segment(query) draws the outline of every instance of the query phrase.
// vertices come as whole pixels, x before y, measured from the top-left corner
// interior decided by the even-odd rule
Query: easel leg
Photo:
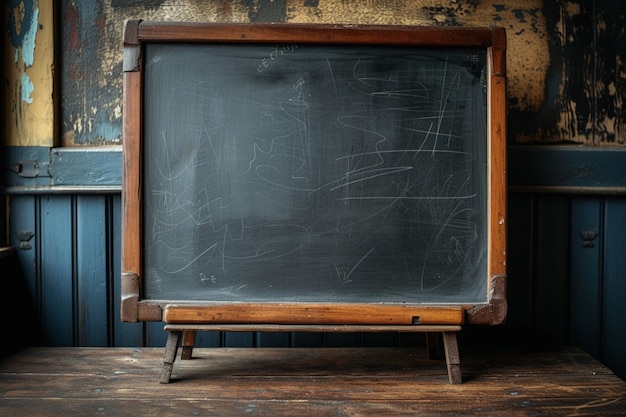
[[[166,343],[163,363],[163,367],[161,375],[159,382],[162,384],[166,384],[170,382],[171,374],[173,369],[173,365],[176,357],[178,346],[179,341],[183,332],[181,331],[169,331],[168,338]]]
[[[449,379],[450,384],[462,384],[462,376],[461,372],[459,350],[458,352],[457,336],[456,332],[442,332],[447,366]]]
[[[193,351],[194,343],[195,343],[196,331],[194,330],[187,330],[183,332],[182,348],[181,355],[181,359],[188,360],[186,359],[191,359]]]

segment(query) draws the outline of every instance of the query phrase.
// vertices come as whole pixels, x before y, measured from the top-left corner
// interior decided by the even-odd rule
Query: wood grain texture
[[[233,303],[231,304],[205,305],[167,305],[164,311],[163,320],[168,323],[192,323],[287,324],[334,325],[340,324],[353,325],[375,325],[454,324],[458,325],[463,323],[463,307],[415,306],[404,306],[365,304],[342,304],[272,303]]]
[[[449,46],[486,47],[494,44],[494,31],[488,28],[452,27],[445,29],[434,27],[366,25],[292,24],[227,24],[205,23],[176,23],[143,21],[139,26],[138,39],[143,42],[241,42],[252,43],[256,42],[269,43],[279,42],[350,44],[414,45],[435,46]],[[497,48],[501,56],[505,45],[501,44]],[[504,35],[503,31],[498,31],[500,44]],[[500,59],[498,71],[503,70]],[[290,27],[287,32],[284,27]]]
[[[507,215],[506,193],[507,185],[506,118],[506,65],[503,57],[506,53],[506,44],[505,33],[501,28],[495,32],[494,45],[491,49],[491,58],[492,66],[488,88],[490,93],[488,100],[489,148],[489,169],[488,186],[489,190],[488,207],[489,231],[488,235],[489,255],[488,260],[489,286],[490,290],[489,299],[494,309],[490,323],[500,325],[506,316],[507,307],[506,302],[506,240],[508,220]]]
[[[122,321],[137,321],[137,303],[140,293],[140,279],[138,275],[141,270],[141,246],[140,237],[142,232],[140,223],[141,201],[140,175],[141,169],[141,149],[140,145],[141,125],[141,72],[124,72],[124,124],[125,140],[123,146],[124,158],[122,176],[122,206],[121,227],[123,231],[121,243],[121,264],[123,280],[121,314]]]
[[[521,416],[540,415],[621,416],[626,413],[626,384],[581,350],[572,348],[535,352],[491,350],[487,349],[461,352],[464,384],[449,386],[444,362],[427,360],[425,349],[195,349],[193,360],[176,362],[172,383],[165,385],[158,384],[164,349],[35,348],[23,351],[0,364],[0,415],[45,415],[51,417],[74,415],[130,416],[145,415],[173,416],[188,415],[211,415],[232,416],[262,414],[277,416],[380,416],[384,415],[403,416],[425,415],[442,416]]]
[[[468,47],[488,47],[489,86],[492,90],[488,98],[488,187],[489,220],[488,231],[488,258],[495,254],[488,262],[487,302],[494,300],[495,305],[481,306],[479,314],[473,314],[472,322],[479,324],[500,324],[506,316],[505,268],[506,212],[506,108],[505,104],[506,54],[506,36],[503,28],[436,27],[428,26],[422,27],[367,25],[255,24],[175,23],[143,21],[126,21],[125,48],[136,47],[137,42],[143,45],[153,42],[239,42],[245,45],[257,42],[332,44],[397,45]],[[170,294],[164,293],[163,297],[143,298],[144,273],[141,259],[145,244],[141,240],[142,183],[148,183],[141,169],[142,153],[142,131],[143,115],[142,68],[129,64],[124,74],[124,119],[123,234],[122,285],[122,321],[164,321],[172,323],[342,324],[463,324],[463,308],[442,308],[407,306],[397,307],[374,305],[329,305],[293,304],[285,305],[273,303],[255,304],[224,304],[217,306],[170,306],[162,313],[161,306]]]

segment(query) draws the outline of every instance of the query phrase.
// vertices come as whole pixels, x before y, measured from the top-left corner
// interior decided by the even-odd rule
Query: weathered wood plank
[[[139,25],[139,41],[146,42],[235,42],[244,39],[248,42],[276,43],[281,42],[351,44],[418,45],[440,47],[488,47],[495,44],[500,48],[504,46],[496,44],[496,38],[501,35],[504,40],[504,33],[487,28],[469,27],[455,27],[445,31],[429,26],[418,27],[414,26],[405,26],[368,25],[368,31],[364,32],[356,25],[306,25],[290,24],[292,32],[286,32],[277,24],[263,25],[210,24],[186,22],[182,23],[158,22],[145,21]],[[493,65],[500,70],[504,70],[499,62]]]
[[[121,187],[122,159],[122,147],[93,147],[88,149],[82,148],[53,148],[50,153],[50,173],[52,186],[103,186]]]
[[[569,199],[563,196],[545,195],[537,198],[536,203],[535,221],[538,233],[534,237],[534,251],[533,256],[536,261],[536,269],[533,274],[533,294],[536,305],[534,311],[533,324],[536,334],[544,343],[555,345],[566,343],[567,339],[568,320],[568,301],[569,285],[567,272],[569,263],[568,252],[569,248],[567,244],[569,235],[568,227],[569,223]]]
[[[461,326],[455,325],[425,325],[421,326],[415,325],[316,325],[287,325],[255,324],[208,324],[204,325],[182,324],[166,324],[164,330],[171,331],[228,331],[237,332],[241,331],[278,332],[373,332],[420,332],[424,333],[429,332],[456,332],[461,331]]]
[[[462,306],[454,306],[377,305],[351,304],[272,303],[226,303],[222,304],[201,304],[197,305],[183,304],[166,305],[163,320],[169,323],[192,324],[196,323],[205,324],[211,323],[272,324],[300,324],[323,325],[333,324],[376,325],[412,325],[416,324],[459,325],[463,323],[464,316]]]
[[[602,358],[605,363],[613,369],[619,370],[617,374],[626,379],[626,320],[626,304],[623,299],[626,292],[626,258],[623,251],[626,246],[626,199],[607,199],[605,203],[604,221],[606,225],[611,225],[605,227],[602,245],[606,248],[604,255],[604,285],[602,297],[603,303],[602,307],[603,311]]]
[[[569,329],[571,342],[584,349],[597,358],[601,358],[602,322],[601,294],[602,288],[602,259],[604,232],[602,219],[603,201],[594,197],[580,197],[571,199],[570,246],[570,308]]]
[[[196,349],[194,360],[182,361],[175,368],[180,380],[168,385],[158,384],[163,348],[33,348],[20,352],[0,364],[0,415],[46,415],[52,417],[68,415],[105,415],[116,416],[157,415],[161,416],[214,414],[229,416],[257,413],[280,416],[330,416],[340,414],[359,416],[400,415],[549,415],[553,416],[578,415],[620,416],[626,412],[626,384],[580,349],[569,348],[540,352],[489,350],[472,350],[463,354],[464,384],[447,385],[445,366],[440,362],[427,360],[423,349]]]
[[[75,270],[76,278],[76,303],[78,307],[77,315],[78,320],[77,337],[79,346],[107,346],[109,342],[109,296],[107,286],[107,274],[108,270],[106,262],[107,243],[106,224],[106,201],[105,196],[98,195],[76,196],[75,247],[77,261]]]
[[[41,319],[43,331],[43,344],[50,346],[72,346],[75,342],[75,334],[74,330],[75,318],[73,308],[75,284],[73,270],[74,263],[73,242],[74,237],[72,233],[75,219],[75,210],[74,201],[71,196],[46,196],[39,199],[38,215],[41,226],[40,249],[38,254],[37,263],[40,267],[37,272],[40,287],[41,303]]]

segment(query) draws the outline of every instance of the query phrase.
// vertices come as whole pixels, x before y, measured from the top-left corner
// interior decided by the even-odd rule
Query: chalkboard
[[[140,50],[128,48],[131,64],[125,64],[126,152],[125,212],[133,214],[125,222],[124,236],[131,250],[125,262],[127,298],[160,305],[177,302],[324,303],[419,305],[484,305],[492,302],[494,279],[505,267],[491,258],[495,247],[504,258],[503,231],[493,231],[503,223],[504,172],[494,171],[494,160],[503,168],[504,145],[494,146],[494,125],[503,140],[504,110],[493,111],[493,99],[503,100],[503,82],[495,96],[491,87],[504,68],[495,62],[490,30],[481,30],[478,42],[461,30],[434,31],[437,42],[414,41],[412,33],[400,31],[396,42],[393,30],[385,32],[386,41],[354,28],[323,32],[312,28],[313,40],[283,24],[278,30],[273,24],[256,33],[251,27],[220,28],[221,38],[210,40],[216,31],[169,27],[161,40],[154,37],[161,27],[138,28]],[[138,314],[133,306],[129,315],[160,317],[150,309]],[[140,169],[131,159],[140,154]],[[359,41],[362,33],[371,41]]]
[[[149,299],[286,301],[427,302],[486,301],[486,200],[487,196],[486,105],[486,61],[484,51],[465,49],[436,49],[394,47],[288,45],[176,44],[151,44],[146,47],[144,186],[145,297]]]

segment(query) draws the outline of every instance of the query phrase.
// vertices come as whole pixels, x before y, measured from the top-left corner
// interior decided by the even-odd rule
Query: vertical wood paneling
[[[325,336],[324,346],[329,347],[342,347],[359,346],[363,346],[362,341],[362,333],[327,333]]]
[[[397,346],[396,334],[394,333],[383,332],[379,333],[371,333],[367,332],[362,335],[362,342],[364,346],[379,347],[392,347]]]
[[[75,248],[76,258],[77,305],[78,325],[78,345],[83,346],[108,346],[109,336],[108,310],[110,297],[107,285],[107,255],[106,214],[106,201],[105,196],[92,195],[82,196],[76,196]]]
[[[37,271],[36,256],[38,252],[40,238],[34,234],[38,228],[36,221],[36,213],[35,209],[37,204],[38,198],[31,196],[10,196],[9,201],[9,245],[18,248],[18,260],[21,265],[21,270],[24,275],[25,283],[30,303],[25,307],[34,309],[25,313],[33,318],[33,328],[29,329],[25,342],[27,344],[38,345],[42,343],[41,308],[41,295]],[[19,241],[18,236],[25,233],[28,234],[33,233],[32,237],[25,241]]]
[[[291,339],[292,347],[311,347],[324,346],[324,333],[318,332],[320,333],[293,332]]]
[[[109,293],[113,294],[110,303],[112,307],[112,321],[109,326],[112,328],[113,337],[112,346],[144,346],[144,323],[134,323],[122,322],[120,317],[121,301],[121,290],[120,286],[121,278],[121,195],[113,195],[108,198],[107,221],[108,224],[107,229],[109,238],[109,242],[107,246],[108,260],[108,267],[111,272],[109,283],[110,288]]]
[[[230,347],[254,347],[255,345],[254,332],[224,332],[222,338],[222,345]]]
[[[510,194],[508,200],[508,227],[507,258],[507,293],[508,311],[506,324],[511,333],[507,337],[516,342],[520,342],[528,339],[532,332],[534,298],[533,275],[535,230],[533,226],[535,219],[535,197],[527,194]]]
[[[4,318],[2,330],[4,336],[0,345],[0,361],[6,357],[26,347],[33,345],[36,335],[34,331],[36,327],[35,309],[32,303],[21,266],[19,262],[16,248],[3,246],[0,249],[0,294],[3,294],[3,299],[0,305],[0,317]]]
[[[222,336],[223,337],[221,332],[197,332],[195,346],[200,347],[219,347],[223,346]]]
[[[74,307],[75,303],[73,279],[73,272],[72,242],[73,236],[72,223],[72,196],[41,196],[39,209],[40,225],[38,232],[40,239],[38,270],[41,282],[41,320],[43,329],[44,343],[50,346],[73,346],[76,342],[74,337],[75,315]]]
[[[255,339],[257,347],[287,347],[291,346],[291,333],[283,332],[270,333],[266,333],[258,332]]]
[[[584,348],[623,376],[624,370],[626,300],[626,215],[626,198],[598,196],[572,197],[564,195],[530,194],[512,194],[509,198],[508,289],[509,313],[505,326],[482,328],[467,327],[461,335],[461,343],[575,344]],[[36,235],[18,252],[26,276],[27,284],[42,323],[43,344],[57,346],[144,346],[163,347],[166,340],[163,323],[122,323],[119,318],[120,242],[121,229],[120,216],[121,203],[119,195],[77,195],[23,196],[15,195],[10,197],[10,244],[19,247],[17,233],[32,230]],[[344,346],[424,346],[421,334],[317,333],[265,333],[247,332],[201,333],[197,337],[197,347]],[[583,240],[584,232],[598,232],[596,239]]]
[[[602,200],[596,197],[574,198],[571,205],[571,241],[570,246],[571,264],[570,309],[570,341],[574,344],[581,347],[597,358],[600,357],[601,314],[602,256],[603,243],[602,216]]]
[[[37,198],[33,196],[11,196],[9,200],[9,245],[18,248],[19,259],[24,273],[32,300],[38,305],[40,301],[38,283],[36,277],[36,255],[38,252],[38,236],[34,235],[37,228],[35,210]],[[22,242],[17,237],[23,233],[32,233],[33,237],[26,241]]]
[[[567,196],[538,196],[536,206],[535,260],[534,283],[534,317],[532,322],[538,343],[547,344],[563,344],[567,342],[568,327],[568,304],[569,284],[568,280],[569,260],[568,252],[569,248],[569,201]]]
[[[626,199],[620,198],[607,198],[605,205],[604,275],[603,302],[603,316],[602,361],[610,368],[616,371],[621,378],[626,378]]]
[[[164,347],[167,339],[167,335],[163,328],[165,323],[159,322],[147,322],[144,324],[145,330],[145,346],[152,347]]]

